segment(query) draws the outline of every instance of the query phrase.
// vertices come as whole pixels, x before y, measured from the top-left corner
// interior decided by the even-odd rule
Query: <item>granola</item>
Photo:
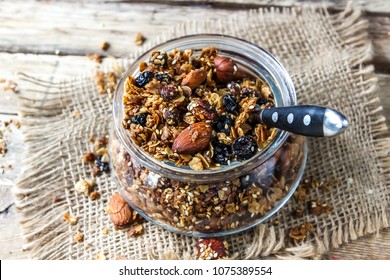
[[[292,135],[281,148],[264,163],[254,168],[249,174],[233,179],[228,178],[224,181],[207,184],[200,184],[172,179],[153,172],[144,167],[136,159],[131,157],[114,134],[110,138],[109,150],[115,174],[121,185],[123,197],[130,205],[134,209],[169,228],[187,232],[213,233],[240,229],[255,223],[269,211],[274,208],[276,203],[286,196],[296,179],[303,161],[304,153],[303,137]],[[200,163],[197,159],[195,164]]]
[[[232,59],[220,55],[217,49],[210,47],[202,50],[199,55],[195,55],[192,49],[183,50],[176,49],[169,53],[159,50],[152,51],[148,63],[144,62],[140,63],[140,72],[136,77],[128,76],[125,82],[123,99],[124,111],[123,127],[128,130],[133,141],[146,152],[157,159],[163,161],[172,161],[178,166],[184,165],[199,171],[211,168],[218,168],[222,165],[228,165],[235,161],[241,161],[249,159],[268,145],[276,135],[276,130],[255,121],[253,116],[255,108],[268,108],[274,106],[274,97],[267,84],[260,80],[240,73],[238,66]],[[211,137],[199,144],[195,139],[208,125]],[[194,130],[192,134],[183,136],[187,128],[195,124],[203,124]],[[180,148],[174,143],[185,142]]]
[[[171,164],[199,171],[199,176],[209,176],[204,170],[216,169],[249,159],[266,149],[277,134],[276,130],[256,121],[255,114],[259,110],[274,106],[274,96],[268,85],[261,80],[248,75],[231,58],[220,55],[216,49],[210,47],[202,50],[199,55],[190,50],[180,50],[176,49],[169,53],[159,50],[151,51],[148,62],[140,62],[138,74],[126,77],[122,99],[123,117],[121,126],[126,129],[131,140],[150,157]],[[193,235],[210,236],[222,232],[236,232],[254,225],[273,209],[284,202],[286,196],[296,184],[302,173],[305,157],[304,137],[291,134],[280,147],[263,162],[248,162],[250,169],[242,172],[227,173],[225,178],[208,183],[201,183],[194,177],[189,176],[188,180],[171,178],[169,168],[159,171],[146,168],[144,160],[134,156],[133,158],[112,129],[108,148],[113,169],[121,187],[121,194],[132,209],[170,230]]]

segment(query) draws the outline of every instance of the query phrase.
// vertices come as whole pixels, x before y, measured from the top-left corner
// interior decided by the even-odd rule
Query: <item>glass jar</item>
[[[138,76],[140,62],[148,61],[150,50],[137,59],[130,67],[124,78],[119,83],[113,99],[113,126],[111,132],[109,149],[112,162],[112,169],[119,183],[121,193],[130,206],[146,219],[174,232],[199,237],[216,237],[235,233],[245,230],[265,221],[282,207],[292,195],[298,185],[303,173],[306,162],[307,152],[305,138],[279,130],[273,140],[263,149],[247,161],[238,162],[216,169],[197,171],[184,167],[177,167],[173,163],[159,161],[143,151],[132,141],[127,130],[122,125],[124,107],[122,101],[125,80],[128,75]],[[274,95],[275,106],[290,106],[296,104],[296,95],[291,79],[281,64],[269,53],[255,44],[235,38],[223,35],[202,34],[183,37],[169,41],[154,47],[153,50],[161,50],[169,52],[176,48],[183,50],[192,49],[196,55],[205,47],[215,46],[220,55],[228,56],[234,60],[240,69],[267,83]]]

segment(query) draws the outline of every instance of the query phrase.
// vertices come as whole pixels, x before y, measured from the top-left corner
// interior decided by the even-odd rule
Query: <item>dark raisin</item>
[[[232,81],[227,84],[227,88],[229,89],[230,93],[234,95],[236,97],[238,97],[240,95],[241,89],[240,84]]]
[[[106,172],[106,173],[110,171],[109,163],[107,162],[102,162],[102,156],[98,156],[95,161],[95,164],[97,168],[100,172]]]
[[[165,85],[161,88],[160,93],[160,95],[163,99],[168,101],[174,99],[179,96],[179,92],[177,88],[178,87],[176,87],[172,85]]]
[[[260,94],[257,90],[250,88],[244,88],[242,89],[240,95],[241,93],[242,98],[249,97],[256,97],[260,96]]]
[[[231,147],[225,144],[221,143],[216,143],[212,146],[214,146],[214,150],[213,161],[220,164],[225,164],[223,165],[229,164],[231,157],[232,153],[231,151]]]
[[[263,105],[267,104],[268,103],[273,101],[261,97],[257,99],[256,104],[260,106]]]
[[[257,150],[257,145],[253,140],[251,137],[245,136],[241,136],[235,140],[232,145],[232,148],[233,152],[238,160],[246,160],[250,158],[256,154]]]
[[[227,94],[223,96],[223,106],[226,112],[233,113],[237,112],[239,107],[237,103],[236,99],[233,95],[229,94]]]
[[[234,124],[234,122],[229,116],[225,115],[221,115],[216,122],[213,127],[216,132],[222,132],[226,134],[226,135],[230,135],[230,132],[231,128]]]
[[[146,125],[147,117],[147,113],[141,113],[131,118],[131,122],[135,124],[140,124],[138,125],[144,126]]]
[[[168,108],[164,109],[163,114],[163,116],[166,121],[169,125],[173,125],[178,123],[181,121],[182,113],[178,108],[174,107],[175,108]]]
[[[172,81],[172,77],[169,73],[163,72],[158,72],[160,73],[156,73],[154,77],[161,83],[163,83],[163,82],[167,84],[171,83]]]
[[[141,73],[140,74],[135,80],[135,82],[136,86],[142,88],[152,80],[154,75],[153,76],[153,72],[147,71],[145,71]]]

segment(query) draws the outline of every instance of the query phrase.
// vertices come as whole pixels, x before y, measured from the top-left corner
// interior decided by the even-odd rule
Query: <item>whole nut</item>
[[[230,58],[225,56],[218,56],[214,58],[215,73],[216,77],[219,83],[226,83],[231,81],[235,79],[235,76],[238,70],[238,68],[234,61]]]
[[[205,100],[201,99],[195,99],[188,105],[188,109],[194,116],[197,120],[201,121],[210,120],[214,122],[218,119],[218,114],[216,110],[210,103]]]
[[[203,69],[194,69],[196,70],[191,70],[182,81],[181,84],[183,86],[187,86],[192,90],[199,86],[205,80],[207,76],[207,71]]]
[[[115,193],[110,199],[109,203],[108,212],[110,216],[112,222],[117,226],[123,226],[128,224],[132,221],[133,217],[133,212],[132,210],[123,198],[119,193]]]
[[[189,126],[181,132],[175,140],[173,144],[172,149],[174,152],[188,154],[195,154],[205,149],[209,144],[211,140],[212,132],[212,128],[210,124],[203,122],[198,122],[200,123],[195,123]]]

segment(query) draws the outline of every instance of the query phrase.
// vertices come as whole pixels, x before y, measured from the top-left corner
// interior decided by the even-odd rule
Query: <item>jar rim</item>
[[[163,50],[167,52],[177,48],[182,49],[200,47],[206,47],[215,46],[222,53],[235,54],[251,61],[251,67],[258,64],[261,70],[255,71],[258,76],[266,81],[270,86],[275,98],[275,106],[287,106],[296,105],[296,96],[294,87],[291,78],[281,63],[270,53],[261,47],[251,42],[238,38],[226,35],[216,34],[197,34],[195,35],[188,35],[169,40],[152,47],[137,58],[123,76],[117,86],[113,100],[113,115],[115,132],[119,140],[131,157],[135,157],[143,165],[150,170],[177,180],[186,180],[199,183],[209,183],[229,180],[229,178],[237,178],[263,163],[279,149],[284,143],[289,135],[286,131],[277,130],[277,133],[273,140],[263,149],[251,158],[247,160],[226,165],[222,168],[197,171],[189,168],[177,167],[174,163],[161,161],[154,158],[142,150],[132,141],[128,131],[122,126],[123,114],[123,106],[122,99],[124,91],[124,82],[129,75],[137,74],[140,62],[147,60],[151,51],[157,49]]]

